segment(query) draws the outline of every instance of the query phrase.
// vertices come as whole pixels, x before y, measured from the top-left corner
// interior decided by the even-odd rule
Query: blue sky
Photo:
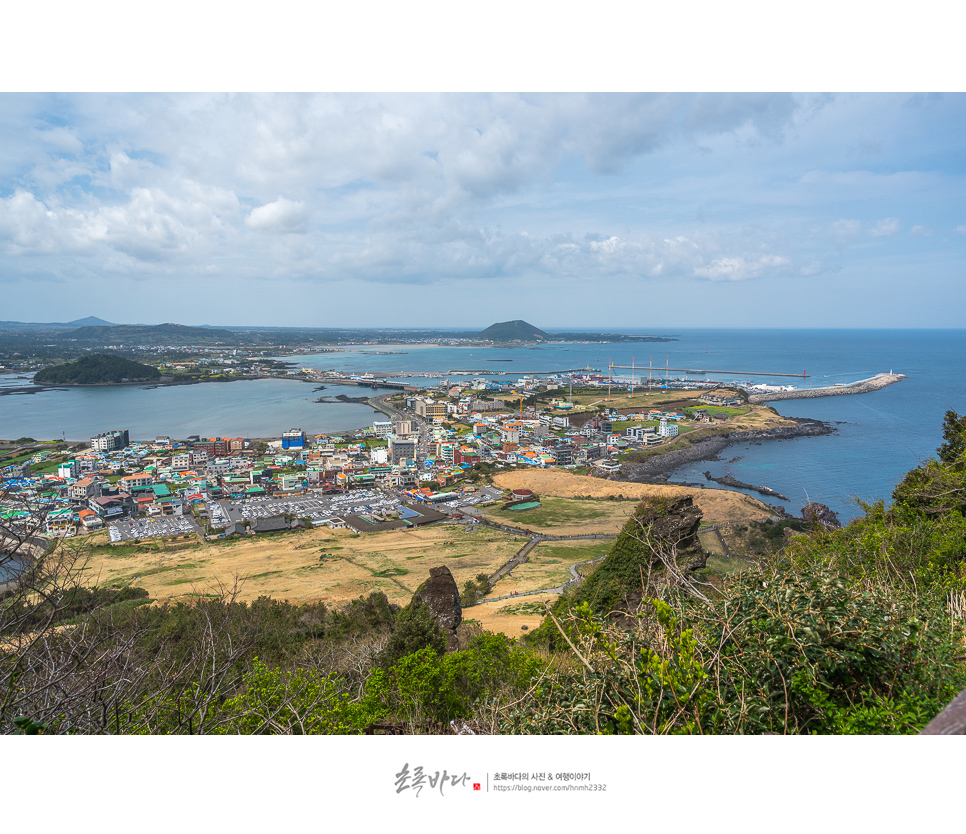
[[[961,94],[350,94],[311,95],[1,94],[0,103],[0,320],[63,320],[95,314],[112,321],[329,326],[484,326],[494,321],[521,317],[542,327],[790,326],[795,327],[963,327],[966,248],[966,97]]]

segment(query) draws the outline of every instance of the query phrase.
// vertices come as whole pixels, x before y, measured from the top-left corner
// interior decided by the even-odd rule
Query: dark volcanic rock
[[[686,581],[685,574],[703,567],[707,560],[696,537],[702,514],[689,495],[673,500],[662,498],[648,498],[641,502],[623,528],[606,556],[575,592],[572,600],[573,606],[586,601],[595,612],[622,623],[629,622],[625,614],[639,610],[642,600],[652,598],[658,590],[668,584],[678,585]]]
[[[647,525],[650,535],[660,541],[675,545],[680,550],[685,550],[698,545],[696,536],[702,516],[701,510],[694,505],[691,496],[685,496],[676,500],[663,512],[655,518],[647,518],[647,514],[642,515],[641,520]]]
[[[748,490],[757,492],[768,497],[774,497],[784,501],[788,501],[792,500],[782,494],[766,486],[755,486],[741,481],[728,474],[720,477],[715,477],[711,475],[710,471],[705,471],[704,474],[707,480],[713,481],[728,487]]]
[[[447,650],[452,651],[459,648],[455,632],[462,620],[462,609],[457,585],[448,567],[439,566],[430,569],[430,578],[417,593],[430,611],[447,637]]]
[[[796,426],[722,434],[702,439],[690,445],[654,456],[642,463],[624,463],[618,474],[612,475],[609,479],[636,482],[652,482],[661,474],[669,473],[681,466],[704,460],[720,460],[717,454],[729,445],[742,442],[754,442],[762,440],[786,440],[801,437],[819,436],[836,433],[836,429],[828,423],[807,418],[795,418]]]
[[[815,502],[811,502],[804,507],[802,511],[802,518],[811,523],[820,525],[826,529],[833,528],[840,528],[842,525],[835,512],[825,505]]]

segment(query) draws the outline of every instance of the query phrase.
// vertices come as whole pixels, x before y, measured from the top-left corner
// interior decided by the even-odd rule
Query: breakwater
[[[848,385],[840,385],[818,388],[802,389],[791,391],[779,391],[768,393],[749,395],[749,402],[757,404],[782,400],[818,398],[823,397],[866,393],[878,390],[906,378],[905,374],[882,373],[868,379],[859,381]]]
[[[768,497],[776,498],[786,502],[790,502],[790,498],[766,486],[756,486],[739,480],[730,475],[726,475],[719,477],[713,476],[709,470],[703,473],[708,481],[713,481],[729,488],[742,489],[757,492]]]

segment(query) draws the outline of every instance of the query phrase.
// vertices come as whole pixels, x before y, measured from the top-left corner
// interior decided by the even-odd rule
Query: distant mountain
[[[126,325],[104,326],[85,326],[64,334],[63,338],[90,344],[160,345],[181,346],[202,344],[227,343],[236,343],[239,337],[232,331],[223,329],[194,327],[171,323],[152,326]]]
[[[84,318],[65,323],[65,326],[71,326],[77,328],[87,326],[96,326],[100,327],[111,326],[115,326],[115,324],[104,320],[94,316],[89,316]]]
[[[161,373],[155,368],[117,356],[101,354],[92,354],[76,361],[45,368],[34,375],[34,382],[61,385],[89,385],[152,381],[160,379]]]
[[[522,320],[511,321],[493,324],[478,334],[479,338],[498,342],[511,341],[534,341],[547,340],[551,338],[547,333]]]
[[[14,329],[18,330],[45,329],[60,329],[75,328],[85,326],[113,326],[112,323],[103,320],[93,316],[88,317],[68,322],[42,322],[0,321],[0,329]]]

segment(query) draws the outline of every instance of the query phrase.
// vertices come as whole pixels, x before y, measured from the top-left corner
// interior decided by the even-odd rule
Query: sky
[[[966,98],[963,94],[589,93],[0,94],[0,320],[63,321],[94,315],[113,322],[341,327],[484,327],[495,321],[524,319],[542,328],[795,327],[963,327],[966,250]]]

